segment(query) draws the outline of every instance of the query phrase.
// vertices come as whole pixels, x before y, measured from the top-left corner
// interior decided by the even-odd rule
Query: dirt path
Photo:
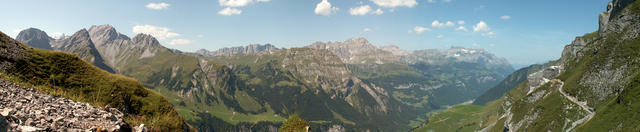
[[[562,87],[564,84],[565,83],[558,79],[555,79],[551,81],[555,81],[554,82],[560,83],[560,85],[558,89],[561,94],[566,98],[572,102],[578,105],[585,111],[588,113],[587,116],[586,116],[581,119],[577,120],[574,122],[573,122],[571,127],[566,130],[567,132],[572,130],[573,129],[578,125],[590,120],[594,117],[595,113],[592,109],[588,106],[586,101],[580,101],[576,98],[567,94],[563,89]]]

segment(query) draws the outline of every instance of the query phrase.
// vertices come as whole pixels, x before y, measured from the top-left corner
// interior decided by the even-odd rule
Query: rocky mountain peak
[[[372,46],[372,45],[367,39],[360,37],[362,38],[353,38],[349,39],[344,42],[343,43],[347,45],[362,46]]]
[[[109,25],[97,25],[99,26],[94,25],[90,27],[90,29],[88,31],[90,35],[92,40],[97,44],[95,45],[101,46],[108,43],[112,42],[119,39],[125,40],[129,40],[129,38],[128,37],[117,32],[115,28],[113,26]]]
[[[52,49],[50,43],[53,39],[47,35],[47,33],[39,29],[35,28],[29,28],[20,32],[16,38],[19,41],[25,43],[27,43],[33,47],[43,49]]]
[[[86,39],[89,39],[90,37],[90,35],[87,29],[85,28],[82,29],[74,33],[70,38],[70,39],[75,40],[84,39],[82,40]]]
[[[338,50],[346,50],[351,51],[358,50],[371,49],[375,49],[376,47],[371,44],[367,39],[363,38],[353,38],[346,40],[343,42],[316,42],[311,45],[307,46],[308,47],[320,49]]]
[[[134,44],[145,45],[149,45],[153,46],[156,45],[160,45],[159,41],[155,38],[152,36],[148,34],[137,34],[132,40],[132,41]]]

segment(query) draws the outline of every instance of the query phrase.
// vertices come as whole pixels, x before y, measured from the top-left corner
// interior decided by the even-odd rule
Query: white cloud
[[[463,31],[467,32],[469,30],[467,28],[463,26],[460,26],[456,28],[455,31]]]
[[[489,44],[490,48],[491,47],[497,46],[494,44]]]
[[[365,15],[371,12],[372,10],[372,8],[368,5],[364,5],[362,6],[351,8],[349,9],[349,13],[352,15]]]
[[[171,32],[169,28],[165,27],[161,27],[150,25],[137,25],[133,27],[133,32],[137,34],[141,33],[148,34],[152,36],[153,36],[159,40],[166,40],[164,39],[180,36],[180,34],[172,32]]]
[[[201,34],[200,34],[195,37],[202,38],[205,36]]]
[[[481,33],[482,36],[485,36],[490,38],[494,38],[495,37],[494,34],[495,36],[494,32],[487,32],[485,33]]]
[[[372,13],[376,15],[380,15],[384,13],[385,12],[381,9],[379,8],[373,12]]]
[[[456,26],[455,25],[453,22],[449,21],[447,21],[445,25],[445,26],[450,27]]]
[[[241,14],[242,12],[243,11],[235,8],[228,7],[226,8],[225,8],[219,11],[218,14],[226,16],[237,15]]]
[[[480,45],[476,43],[473,43],[472,46],[474,47],[478,47]]]
[[[501,16],[500,19],[506,20],[511,19],[511,16],[507,15],[503,15],[505,16]]]
[[[323,0],[319,3],[318,3],[314,11],[315,13],[316,14],[326,16],[328,16],[335,12],[339,10],[339,8],[335,7],[332,6],[331,3],[328,2],[328,0]]]
[[[370,32],[374,31],[370,28],[364,28],[362,32],[359,32],[359,34],[368,33],[366,32]]]
[[[444,23],[440,23],[438,20],[434,20],[431,25],[433,26],[431,27],[444,27],[445,24]]]
[[[428,3],[435,3],[437,1],[433,0],[427,0]]]
[[[218,0],[218,1],[221,6],[232,7],[243,7],[248,5],[249,4],[253,3],[253,0]]]
[[[373,30],[369,28],[365,28],[364,27],[363,32],[371,32]]]
[[[150,3],[145,6],[146,7],[150,9],[156,10],[160,10],[167,9],[170,5],[170,4],[163,2],[159,2],[161,3]]]
[[[271,0],[255,0],[258,2],[269,2]]]
[[[413,30],[409,30],[409,33],[421,34],[421,33],[426,31],[430,31],[432,30],[426,27],[418,26],[416,26]]]
[[[352,8],[349,9],[349,13],[352,15],[362,15],[371,14],[380,15],[384,13],[381,9],[378,9],[374,11],[369,5],[365,5],[361,6]]]
[[[167,44],[172,45],[184,45],[192,43],[193,41],[185,39],[174,39],[172,40]]]
[[[437,36],[435,37],[437,38],[444,38],[444,35],[439,35]]]
[[[56,39],[61,37],[65,34],[60,32],[59,32],[55,32],[52,34],[51,35],[52,38],[56,38]]]
[[[442,1],[448,3],[452,1],[453,0],[444,0]]]
[[[461,25],[466,23],[464,22],[466,21],[460,20],[456,22],[458,23],[457,24]]]
[[[486,32],[490,31],[490,27],[483,21],[481,21],[474,26],[473,27],[473,31],[476,32]]]
[[[395,8],[401,6],[405,6],[411,8],[417,5],[418,4],[416,0],[369,0],[371,1],[375,4],[381,7],[390,8]]]

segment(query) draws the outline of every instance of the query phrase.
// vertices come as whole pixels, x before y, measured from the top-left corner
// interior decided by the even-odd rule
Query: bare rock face
[[[206,57],[215,56],[231,56],[237,54],[254,54],[262,52],[267,52],[276,51],[280,49],[270,44],[260,45],[262,44],[250,44],[252,45],[244,46],[232,47],[226,48],[222,48],[218,50],[214,51],[210,51],[205,49],[201,49],[195,52],[195,54],[197,54],[201,56],[208,56]]]
[[[64,98],[52,96],[40,93],[34,89],[20,86],[12,82],[0,79],[0,131],[125,131],[130,130],[129,125],[123,121],[124,114],[118,110],[107,106],[103,109],[94,107],[86,103],[77,102]]]
[[[16,40],[17,40],[26,44],[28,44],[33,47],[35,48],[44,49],[52,49],[50,42],[54,39],[50,37],[43,31],[35,28],[28,28],[30,29],[26,29],[20,32],[16,38]]]
[[[634,18],[633,16],[625,15],[622,12],[624,8],[635,1],[636,0],[614,0],[610,2],[609,2],[607,6],[607,11],[603,12],[599,15],[599,35],[602,35],[609,32],[618,32],[622,30],[622,27],[625,27],[634,23],[636,23],[639,21],[638,18]],[[615,20],[614,22],[614,19],[621,19],[619,20]],[[613,22],[615,23],[610,23]]]

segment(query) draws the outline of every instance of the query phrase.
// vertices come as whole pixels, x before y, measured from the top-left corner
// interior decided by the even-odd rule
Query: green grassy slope
[[[510,106],[501,105],[490,107],[489,103],[481,110],[476,109],[469,113],[504,107],[509,109],[512,114],[511,123],[517,123],[521,121],[525,123],[520,129],[511,131],[564,131],[571,128],[573,124],[578,125],[572,131],[640,131],[640,105],[639,101],[640,93],[640,62],[636,59],[640,57],[640,39],[637,32],[629,32],[637,29],[638,23],[631,23],[621,28],[621,32],[612,32],[601,35],[597,32],[586,34],[582,37],[586,44],[579,57],[571,56],[563,56],[558,62],[564,64],[564,71],[556,78],[563,82],[561,87],[553,87],[554,83],[548,83],[536,89],[533,93],[544,91],[544,96],[538,100],[531,101],[532,95],[527,95],[526,81],[510,91],[498,101],[507,102]],[[579,106],[561,94],[560,90],[566,91],[567,94],[587,103],[587,107],[593,108],[595,115],[589,119],[588,113]],[[627,15],[636,18],[640,15],[640,2],[636,1],[627,7],[617,16]],[[503,123],[507,122],[503,118],[496,121],[494,126],[488,131],[501,131],[506,130]],[[452,117],[449,111],[454,111],[458,108],[453,109],[434,115],[433,118],[439,117],[443,118]],[[460,120],[473,120],[476,116],[467,116]],[[425,126],[437,126],[439,123],[428,122]],[[584,118],[586,122],[578,123],[574,122]],[[465,125],[454,125],[450,127],[462,127]],[[621,18],[616,17],[611,23]],[[418,130],[425,130],[424,127]],[[633,20],[637,22],[638,18]],[[604,85],[594,87],[600,84]]]
[[[36,49],[18,43],[24,50],[20,51],[23,57],[0,57],[0,61],[11,63],[9,67],[1,74],[3,79],[11,80],[20,84],[29,86],[33,86],[44,92],[52,95],[65,97],[76,101],[89,103],[94,106],[99,107],[103,107],[107,105],[118,109],[125,113],[125,121],[133,125],[144,124],[152,130],[159,131],[182,131],[186,125],[182,119],[167,100],[162,95],[142,87],[136,80],[119,75],[111,74],[92,65],[82,60],[75,55],[67,53]],[[0,51],[10,50],[8,44],[17,43],[16,41],[11,39],[3,33],[0,33]]]

